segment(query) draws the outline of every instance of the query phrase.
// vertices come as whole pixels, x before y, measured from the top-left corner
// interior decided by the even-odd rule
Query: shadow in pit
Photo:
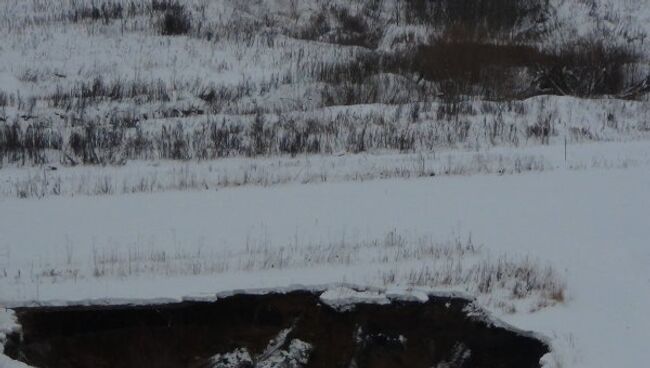
[[[549,349],[542,341],[468,317],[465,309],[469,302],[458,298],[431,297],[428,302],[394,302],[389,305],[360,304],[350,311],[337,311],[320,302],[318,292],[298,291],[284,294],[236,295],[213,302],[186,302],[174,304],[138,306],[56,307],[15,309],[22,328],[22,334],[10,336],[4,352],[14,359],[42,368],[109,368],[245,367],[373,367],[518,368],[539,367],[539,360]]]

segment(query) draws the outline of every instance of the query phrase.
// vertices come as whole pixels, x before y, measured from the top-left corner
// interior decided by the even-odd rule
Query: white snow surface
[[[524,130],[546,115],[557,122],[558,133],[547,147],[498,142],[502,147],[486,148],[483,113],[468,117],[472,123],[470,141],[461,147],[411,154],[376,152],[371,154],[296,157],[238,158],[205,162],[128,162],[124,167],[25,168],[8,165],[0,170],[0,368],[26,368],[2,354],[3,339],[19,327],[10,308],[16,306],[168,303],[183,300],[213,300],[235,293],[261,293],[302,288],[323,291],[322,301],[338,307],[358,302],[385,302],[399,298],[424,301],[431,292],[472,297],[496,319],[547,338],[554,350],[542,359],[546,368],[642,367],[648,365],[650,333],[650,144],[647,140],[649,130],[648,101],[589,100],[566,97],[539,97],[522,102],[529,113],[503,118]],[[253,95],[236,100],[214,118],[243,119],[257,106],[295,116],[329,117],[339,113],[362,117],[372,113],[392,119],[401,107],[383,105],[325,106],[318,96],[323,87],[305,72],[316,63],[337,64],[352,60],[364,50],[279,36],[270,44],[261,36],[245,42],[230,39],[208,40],[185,37],[159,38],[153,23],[139,15],[125,22],[60,24],[64,10],[93,3],[89,0],[56,2],[1,0],[0,29],[7,35],[0,44],[0,91],[15,99],[44,98],[33,106],[34,115],[62,124],[46,98],[60,88],[64,91],[101,76],[105,82],[124,80],[163,85],[170,93],[170,103],[127,101],[88,107],[89,118],[119,111],[155,116],[157,109],[189,107],[204,88],[251,86]],[[588,35],[613,35],[619,42],[633,42],[644,57],[639,72],[647,72],[649,49],[643,40],[650,31],[650,0],[552,0],[559,23],[546,42],[557,46]],[[488,293],[477,293],[475,285],[460,281],[427,287],[409,284],[414,275],[441,270],[461,276],[476,266],[505,260],[531,265],[537,272],[549,264],[568,286],[564,301],[556,304],[537,294],[513,300],[507,285]],[[272,14],[282,22],[308,23],[317,1],[297,1],[297,20],[287,10],[294,1],[278,0],[250,3],[233,0],[185,0],[190,9],[206,4],[206,26],[226,30],[240,20]],[[428,28],[409,24],[387,28],[378,48],[388,50],[395,40],[408,32],[418,43],[430,36]],[[0,113],[8,122],[25,112],[10,103]],[[275,78],[294,80],[264,93],[262,86]],[[143,129],[156,129],[166,119],[151,118]],[[202,119],[192,116],[181,120],[188,126],[198,125]],[[444,254],[417,257],[428,248]],[[566,161],[561,141],[570,138]],[[421,119],[433,122],[434,108]],[[587,140],[602,141],[588,144],[570,144]],[[466,247],[468,237],[478,248]]]
[[[30,367],[21,362],[14,361],[3,354],[5,341],[8,334],[16,332],[20,329],[19,325],[18,325],[13,311],[0,307],[0,368],[26,368]]]
[[[329,289],[320,295],[320,300],[326,304],[336,309],[343,311],[349,310],[358,304],[390,304],[390,301],[384,293],[380,291],[376,291],[366,290],[362,291],[356,290],[346,287],[341,286]]]
[[[232,352],[224,354],[219,354],[211,358],[211,368],[230,368],[247,367],[272,368],[282,367],[291,368],[298,368],[303,366],[308,363],[309,357],[312,350],[312,345],[298,339],[293,339],[287,344],[286,340],[292,329],[286,329],[281,331],[277,336],[270,341],[264,352],[253,358],[250,353],[246,348],[239,348]]]
[[[232,352],[224,354],[219,354],[211,358],[211,368],[228,368],[241,366],[244,364],[248,364],[252,365],[253,363],[252,359],[248,350],[244,348],[240,348]]]
[[[476,302],[488,308],[491,314],[520,329],[535,331],[548,338],[554,351],[543,360],[550,367],[637,367],[647,363],[647,343],[650,339],[650,267],[650,165],[643,159],[634,164],[593,167],[583,170],[563,169],[508,175],[476,175],[311,184],[287,184],[268,187],[242,187],[200,192],[173,192],[103,196],[48,197],[43,199],[0,198],[0,274],[0,305],[10,306],[51,304],[152,302],[216,298],[218,293],[241,289],[280,288],[298,284],[309,286],[345,282],[383,287],[408,288],[398,277],[395,285],[376,278],[384,268],[371,263],[336,263],[310,267],[267,268],[248,272],[244,266],[236,272],[173,275],[143,273],[133,276],[94,277],[87,275],[47,275],[46,269],[60,270],[69,259],[72,270],[77,262],[89,262],[104,250],[136,250],[163,249],[170,255],[182,248],[211,250],[215,247],[233,252],[262,245],[262,253],[294,243],[298,252],[301,246],[344,242],[351,245],[386,236],[387,231],[431,238],[442,243],[461,234],[462,239],[468,235],[491,254],[521,256],[547,262],[565,276],[568,289],[565,302],[538,309],[525,308],[525,300],[512,302],[517,310],[507,312],[483,294]],[[395,266],[398,274],[422,265],[406,261]],[[593,152],[607,151],[607,145],[592,145]],[[0,321],[8,325],[7,313],[0,309]],[[466,291],[461,285],[438,291]],[[10,366],[6,357],[0,357],[0,367]],[[643,151],[643,142],[637,142],[634,151]],[[620,153],[629,151],[622,142]]]

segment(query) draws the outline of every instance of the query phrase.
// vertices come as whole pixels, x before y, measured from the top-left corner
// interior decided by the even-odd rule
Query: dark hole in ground
[[[463,299],[433,297],[426,303],[394,301],[391,305],[360,304],[350,311],[340,312],[320,302],[318,293],[302,291],[283,294],[251,295],[236,295],[213,302],[189,302],[161,305],[135,306],[19,308],[15,311],[23,329],[22,336],[11,335],[4,352],[13,358],[41,368],[102,367],[369,367],[539,367],[539,358],[549,350],[545,344],[533,338],[468,317],[465,308],[469,302]],[[212,357],[220,353],[220,363],[230,361],[232,365],[217,365]]]

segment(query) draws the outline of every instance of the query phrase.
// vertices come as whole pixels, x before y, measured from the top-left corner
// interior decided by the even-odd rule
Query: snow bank
[[[389,304],[390,301],[385,294],[379,291],[369,291],[371,290],[359,291],[344,287],[336,287],[338,288],[329,289],[320,295],[320,300],[327,305],[331,306],[331,307],[340,311],[344,311],[349,310],[357,304],[378,304],[382,305]]]

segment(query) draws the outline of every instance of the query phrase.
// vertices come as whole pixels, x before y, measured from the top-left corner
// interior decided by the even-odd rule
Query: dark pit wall
[[[339,312],[321,303],[316,292],[292,292],[286,294],[236,295],[213,302],[189,302],[165,305],[45,308],[27,308],[15,310],[23,328],[22,337],[13,335],[8,342],[4,351],[11,357],[37,367],[67,368],[88,367],[138,367],[174,368],[181,367],[378,367],[469,367],[516,368],[539,367],[539,359],[549,350],[545,344],[535,339],[468,317],[464,309],[469,302],[455,298],[431,298],[428,303],[394,302],[389,305],[358,304],[352,311]]]

